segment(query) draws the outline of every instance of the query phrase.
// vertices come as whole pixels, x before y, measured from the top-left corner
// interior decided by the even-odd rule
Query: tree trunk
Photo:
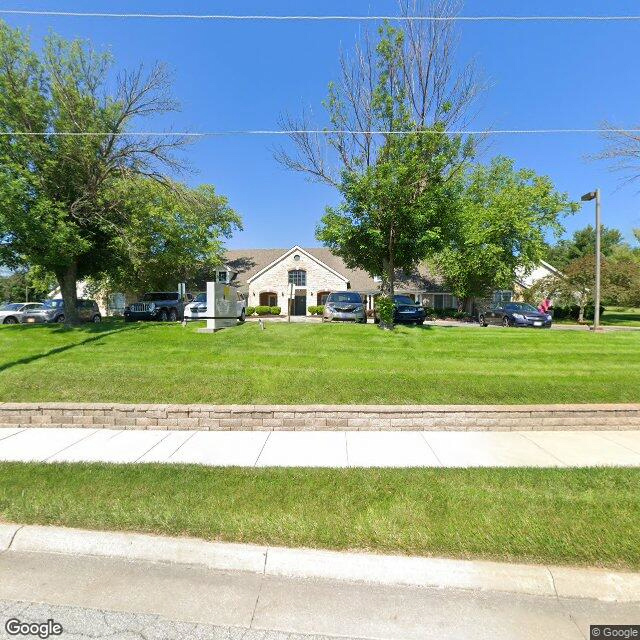
[[[77,307],[77,265],[74,261],[65,270],[58,273],[57,278],[60,286],[64,307],[65,324],[79,324],[80,320]]]
[[[383,259],[383,270],[381,288],[382,295],[392,300],[394,296],[394,275],[393,256],[387,259]],[[381,329],[393,329],[394,325],[393,322],[387,323],[380,318],[379,325]]]

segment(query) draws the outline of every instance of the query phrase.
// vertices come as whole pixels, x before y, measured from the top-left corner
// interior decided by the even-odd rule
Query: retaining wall
[[[623,430],[640,429],[640,404],[568,405],[273,405],[197,405],[82,403],[0,403],[0,427],[68,427],[185,430],[282,430],[293,431],[316,430],[457,430],[461,431],[514,430]]]

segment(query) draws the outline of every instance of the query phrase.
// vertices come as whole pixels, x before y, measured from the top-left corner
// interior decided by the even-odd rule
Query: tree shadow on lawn
[[[139,328],[136,326],[118,326],[114,329],[113,327],[115,323],[102,323],[98,324],[90,324],[80,327],[70,327],[62,325],[54,329],[51,333],[56,334],[72,333],[80,329],[85,333],[97,334],[83,340],[52,349],[48,351],[26,357],[0,365],[0,372],[4,371],[16,366],[28,364],[90,343],[98,341],[108,336],[119,333],[133,330]],[[40,326],[24,326],[12,327],[11,330],[26,331],[33,331],[43,328]]]

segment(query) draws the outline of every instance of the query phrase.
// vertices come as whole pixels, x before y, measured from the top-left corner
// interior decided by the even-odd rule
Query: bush
[[[321,315],[324,313],[324,309],[325,309],[324,305],[317,305],[316,308],[316,313],[317,315]]]
[[[469,315],[464,312],[458,312],[456,308],[442,309],[426,308],[425,310],[428,317],[435,319],[465,319]]]
[[[271,314],[271,308],[270,306],[260,305],[255,308],[255,313],[256,311],[257,315],[262,316]]]
[[[308,308],[308,313],[311,315],[316,315],[317,313],[317,306],[311,305]]]
[[[245,312],[246,316],[250,316],[254,315],[255,311],[256,311],[255,307],[250,306],[246,308]]]
[[[569,306],[564,306],[552,307],[550,312],[555,320],[570,319],[577,322],[579,315],[579,305],[571,305]],[[592,304],[585,307],[584,316],[585,321],[589,321],[594,319],[595,305]],[[600,316],[603,316],[605,309],[601,304],[600,309]]]
[[[281,311],[281,307],[279,306],[272,306],[271,308],[270,306],[270,311],[271,315],[280,315]]]
[[[309,314],[314,315],[322,315],[324,311],[324,305],[309,305],[308,310]]]
[[[381,295],[376,298],[375,305],[377,311],[377,315],[380,320],[381,324],[389,326],[393,324],[394,310],[394,302],[390,297]]]

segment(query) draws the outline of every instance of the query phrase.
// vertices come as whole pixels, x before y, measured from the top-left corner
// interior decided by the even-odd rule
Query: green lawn
[[[631,326],[640,327],[640,308],[611,307],[607,307],[602,317],[602,325],[619,326]]]
[[[124,530],[188,536],[227,541],[410,554],[640,569],[640,469],[421,469],[387,470],[375,469],[244,469],[167,465],[34,464],[0,463],[0,518],[10,522],[48,524],[106,530]]]
[[[56,326],[0,327],[0,401],[93,401],[183,403],[316,403],[427,404],[459,403],[640,402],[640,332],[602,333],[491,328],[400,327],[393,333],[381,331],[374,325],[268,324],[263,332],[255,322],[213,334],[197,334],[194,324],[184,328],[178,324],[130,324],[109,322],[72,329]]]

